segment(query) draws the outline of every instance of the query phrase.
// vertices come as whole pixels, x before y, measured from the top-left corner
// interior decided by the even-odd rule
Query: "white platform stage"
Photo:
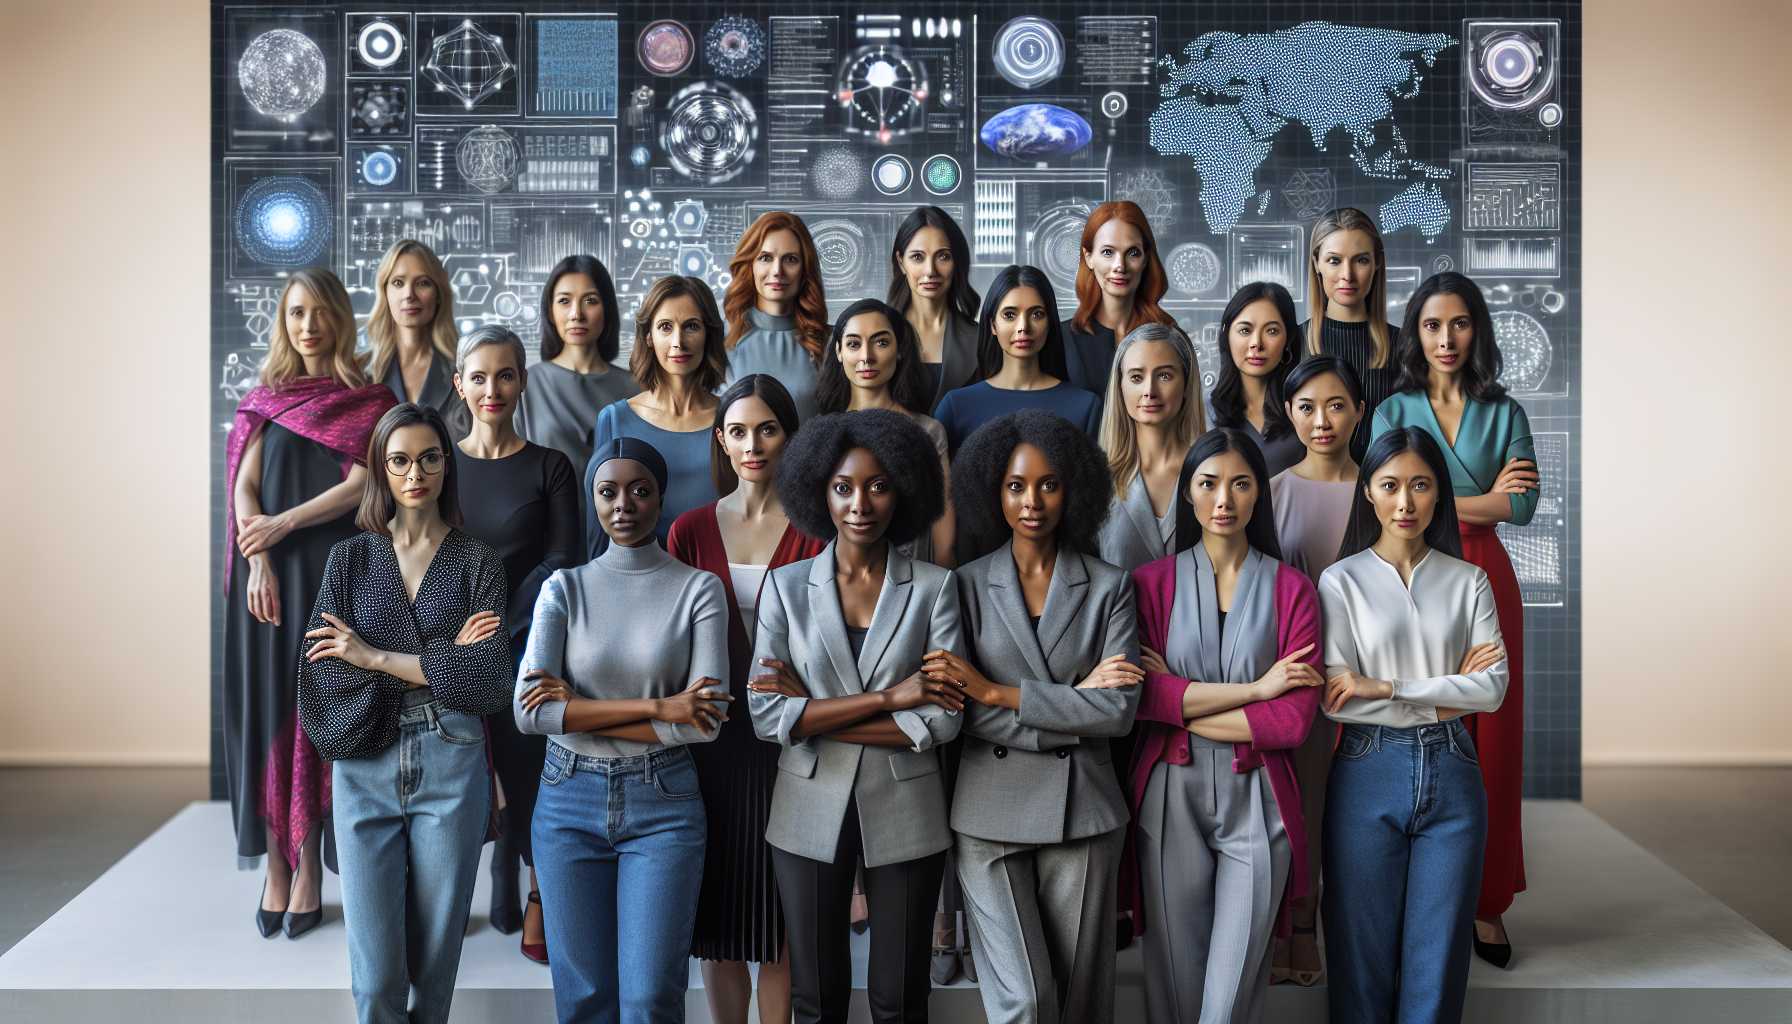
[[[342,920],[333,875],[325,884],[326,923],[298,942],[260,939],[251,922],[260,876],[233,871],[227,805],[197,802],[182,811],[0,960],[0,1019],[23,1021],[254,1021],[260,1024],[352,1020]],[[1745,1024],[1792,1020],[1792,953],[1577,804],[1533,801],[1525,806],[1530,888],[1506,919],[1520,955],[1510,972],[1474,964],[1467,1019],[1476,1022],[1610,1022],[1614,1024]],[[519,957],[513,936],[498,935],[482,917],[487,901],[483,872],[460,972],[453,1019],[467,1022],[553,1020],[548,971]],[[1271,1021],[1324,1021],[1324,990],[1279,986],[1271,992]],[[976,990],[962,985],[935,992],[931,1005],[935,1021],[983,1021]],[[1121,956],[1118,1020],[1143,1021],[1137,949]],[[695,969],[687,1002],[691,1021],[708,1020]],[[854,1020],[866,1013],[861,995]]]

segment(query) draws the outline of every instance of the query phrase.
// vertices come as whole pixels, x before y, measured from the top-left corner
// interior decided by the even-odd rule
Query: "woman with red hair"
[[[727,324],[726,351],[731,372],[727,384],[756,372],[771,375],[785,385],[797,406],[800,419],[806,420],[817,413],[814,395],[818,359],[831,333],[816,247],[804,222],[791,212],[773,211],[760,215],[742,235],[730,265],[730,280],[722,307]]]
[[[1104,396],[1118,339],[1147,322],[1176,327],[1175,319],[1158,305],[1167,288],[1167,278],[1149,222],[1138,204],[1125,200],[1101,203],[1089,215],[1081,241],[1081,261],[1074,286],[1079,307],[1064,331],[1069,384]]]

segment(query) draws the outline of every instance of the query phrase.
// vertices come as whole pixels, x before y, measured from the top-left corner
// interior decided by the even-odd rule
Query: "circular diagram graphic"
[[[1081,234],[1092,209],[1091,204],[1079,200],[1057,203],[1045,209],[1037,220],[1031,239],[1030,251],[1035,264],[1045,272],[1061,295],[1073,294],[1077,270],[1081,262]]]
[[[642,66],[651,73],[661,76],[672,76],[682,73],[691,63],[696,53],[696,42],[689,29],[678,21],[667,19],[652,22],[643,29],[637,40],[637,56]]]
[[[514,77],[516,65],[509,59],[504,41],[499,35],[481,28],[469,19],[450,31],[436,37],[431,41],[430,55],[421,68],[422,73],[432,81],[438,91],[454,95],[468,111],[501,91]]]
[[[1514,110],[1528,109],[1548,94],[1554,85],[1555,70],[1552,56],[1541,40],[1523,29],[1515,28],[1491,34],[1479,42],[1469,74],[1471,88],[1482,101],[1497,109]]]
[[[913,183],[914,177],[913,167],[908,160],[898,154],[885,154],[873,162],[871,177],[874,185],[880,193],[890,196],[898,196],[906,193]]]
[[[516,141],[507,131],[492,125],[486,125],[472,130],[460,140],[455,149],[456,170],[469,185],[487,194],[503,191],[515,181],[520,155]]]
[[[719,19],[706,31],[704,47],[706,60],[717,75],[729,78],[744,78],[758,69],[763,62],[766,45],[765,32],[758,23],[745,17],[730,15]]]
[[[290,122],[307,111],[323,96],[327,71],[323,53],[316,43],[301,33],[288,29],[277,29],[263,33],[250,42],[238,65],[238,81],[246,98],[258,113]]]
[[[821,150],[816,156],[811,166],[810,177],[811,185],[818,195],[833,200],[851,199],[862,190],[866,175],[866,167],[860,155],[852,149],[841,145]]]
[[[397,178],[399,171],[399,162],[396,156],[390,152],[378,150],[369,152],[363,155],[360,162],[360,173],[362,178],[368,185],[382,188],[392,184]]]
[[[754,158],[758,132],[757,116],[750,102],[736,90],[723,83],[703,82],[684,87],[669,100],[667,115],[661,125],[660,144],[674,169],[681,175],[704,184],[717,184],[736,178]]]
[[[930,193],[942,196],[955,192],[962,182],[962,169],[956,159],[947,154],[936,154],[928,158],[922,166],[922,180],[925,187]]]
[[[992,61],[999,74],[1012,85],[1024,89],[1034,89],[1055,79],[1062,73],[1065,57],[1065,45],[1062,35],[1053,23],[1045,19],[1032,16],[1012,18],[994,36]]]
[[[858,268],[869,258],[870,248],[863,228],[847,220],[831,219],[818,222],[812,227],[812,235],[816,249],[819,266],[825,288],[847,288],[856,282]]]
[[[1103,95],[1099,102],[1099,107],[1103,116],[1112,119],[1117,119],[1124,116],[1129,108],[1129,100],[1125,94],[1117,91],[1112,91]]]
[[[248,187],[239,198],[235,212],[234,232],[238,245],[249,258],[265,265],[291,267],[311,265],[324,256],[332,238],[332,224],[329,202],[320,188],[309,180],[290,176],[261,178]]]
[[[1222,274],[1222,264],[1216,252],[1204,244],[1191,242],[1178,245],[1171,250],[1164,262],[1169,287],[1180,296],[1190,298],[1200,297],[1219,285]]]
[[[1542,387],[1552,362],[1553,348],[1546,330],[1538,320],[1527,313],[1513,310],[1503,310],[1491,314],[1495,337],[1504,362],[1500,380],[1510,390],[1516,392],[1535,392]]]
[[[357,35],[356,52],[360,60],[369,67],[382,70],[391,67],[401,59],[405,49],[404,36],[397,26],[385,19],[378,19],[365,24]]]
[[[875,136],[879,142],[888,142],[896,135],[905,134],[920,123],[930,90],[924,69],[920,63],[907,57],[899,47],[888,45],[859,47],[842,66],[836,82],[835,98],[848,112],[847,131]]]

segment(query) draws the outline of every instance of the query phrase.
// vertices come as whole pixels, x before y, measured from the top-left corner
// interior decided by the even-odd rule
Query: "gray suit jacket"
[[[949,848],[947,802],[937,747],[957,737],[962,719],[931,703],[891,716],[912,741],[911,749],[873,747],[815,736],[796,738],[791,735],[810,698],[833,698],[886,689],[899,683],[919,669],[926,652],[942,648],[962,653],[957,590],[950,571],[891,550],[873,617],[859,657],[853,658],[835,580],[834,543],[830,543],[817,557],[772,570],[760,596],[754,659],[773,658],[789,663],[812,697],[799,698],[749,691],[748,706],[758,736],[783,745],[765,839],[776,848],[817,861],[833,862],[849,800],[856,798],[866,867],[917,859]]]
[[[1096,558],[1067,550],[1059,552],[1037,631],[1032,626],[1009,544],[957,570],[964,625],[977,666],[993,681],[1022,689],[1019,711],[974,704],[966,706],[965,736],[951,815],[952,830],[978,839],[1020,843],[1055,843],[1107,833],[1128,821],[1128,807],[1112,767],[1108,739],[1125,735],[1133,724],[1141,688],[1077,689],[1075,685],[1103,658],[1122,653],[1136,663],[1139,654],[1132,584],[1126,573]]]
[[[1129,574],[1139,567],[1174,553],[1174,536],[1168,544],[1162,538],[1157,518],[1142,476],[1135,475],[1123,498],[1110,499],[1108,515],[1097,536],[1101,559]]]

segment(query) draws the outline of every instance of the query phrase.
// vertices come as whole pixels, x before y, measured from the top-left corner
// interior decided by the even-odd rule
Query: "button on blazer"
[[[952,805],[951,824],[955,832],[990,841],[1047,844],[1099,835],[1124,825],[1130,815],[1111,762],[1108,739],[1125,735],[1132,726],[1140,695],[1139,687],[1082,690],[1075,687],[1102,659],[1119,653],[1136,663],[1139,655],[1133,589],[1127,573],[1092,556],[1064,549],[1058,554],[1037,631],[1031,623],[1009,544],[957,570],[964,628],[975,664],[994,682],[1021,688],[1019,711],[967,703],[962,758]]]
[[[765,839],[776,848],[816,861],[833,862],[849,800],[857,800],[864,862],[868,868],[912,860],[950,847],[946,796],[937,747],[957,737],[963,718],[931,703],[891,715],[912,743],[907,749],[885,748],[792,733],[810,699],[832,698],[888,689],[917,672],[927,652],[942,648],[962,654],[958,592],[950,571],[890,550],[882,586],[860,655],[854,659],[835,581],[834,542],[817,556],[772,570],[761,593],[753,664],[758,675],[759,659],[779,659],[792,667],[811,697],[799,698],[749,691],[748,705],[757,735],[783,746]]]

